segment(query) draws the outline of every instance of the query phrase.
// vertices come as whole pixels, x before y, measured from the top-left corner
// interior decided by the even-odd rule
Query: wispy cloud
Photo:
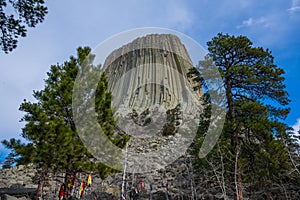
[[[257,26],[270,27],[272,25],[270,21],[265,17],[260,17],[255,19],[251,17],[247,19],[242,21],[242,24],[237,26],[238,30],[240,28],[246,27]]]
[[[298,140],[299,145],[300,143],[300,139],[299,141],[298,137],[300,134],[299,135],[300,125],[300,118],[298,118],[296,122],[292,127],[294,130],[292,135],[292,139],[293,137],[297,142]]]
[[[288,10],[289,13],[292,14],[296,12],[299,12],[300,10],[300,0],[292,0],[292,4],[290,8]]]
[[[297,121],[292,127],[293,128],[295,133],[298,133],[300,129],[300,118],[298,118]]]

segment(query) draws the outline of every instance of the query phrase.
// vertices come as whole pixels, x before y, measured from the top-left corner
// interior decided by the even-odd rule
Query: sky
[[[85,1],[75,0],[47,0],[46,4],[49,12],[44,21],[35,28],[30,28],[26,37],[20,39],[16,50],[8,54],[0,52],[0,102],[0,140],[12,138],[19,138],[24,124],[19,122],[24,114],[18,110],[23,99],[33,100],[32,95],[33,90],[39,90],[43,89],[46,74],[51,65],[64,62],[72,55],[76,55],[76,49],[80,46],[89,46],[93,48],[106,39],[120,32],[135,28],[150,27],[159,27],[166,28],[181,32],[192,38],[205,48],[208,41],[220,32],[236,35],[245,35],[253,42],[253,46],[259,46],[270,49],[275,59],[275,64],[285,70],[286,85],[291,101],[291,112],[285,122],[296,129],[300,128],[300,114],[299,110],[300,100],[299,86],[300,64],[300,0],[251,0],[181,0],[134,0],[120,1],[112,0],[108,1],[90,0]],[[0,145],[0,160],[8,151]]]

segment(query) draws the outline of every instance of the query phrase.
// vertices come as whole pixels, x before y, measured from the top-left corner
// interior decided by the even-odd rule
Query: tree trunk
[[[66,170],[64,179],[65,191],[64,195],[64,199],[67,199],[69,196],[69,191],[68,184],[69,180],[70,170]]]
[[[72,173],[72,163],[73,157],[71,155],[67,155],[67,168],[65,174],[64,180],[65,188],[64,198],[67,199],[69,196],[69,190],[68,185],[69,181],[69,177]]]
[[[235,152],[235,171],[234,176],[236,190],[236,194],[237,200],[243,200],[242,183],[242,179],[240,170],[239,159],[238,160],[239,156],[240,147],[238,139],[238,131],[236,126],[235,111],[233,103],[232,92],[232,87],[231,83],[230,78],[228,75],[225,80],[226,87],[227,105],[228,103],[229,116],[232,124],[231,131],[231,143]]]
[[[241,175],[239,161],[237,164],[237,173],[238,189],[238,200],[243,200],[243,190],[242,183],[242,179]]]
[[[41,174],[39,178],[38,188],[37,189],[36,200],[38,200],[42,197],[44,184],[45,183],[45,179],[47,174],[47,169],[43,168]]]
[[[236,197],[237,200],[243,200],[243,194],[242,179],[240,169],[239,159],[237,158],[239,158],[240,148],[238,147],[236,148],[235,163],[235,174],[234,172],[235,180]]]
[[[227,76],[225,83],[226,81],[226,92],[228,108],[229,115],[230,121],[231,119],[232,127],[230,128],[231,134],[231,143],[234,148],[236,148],[238,143],[238,134],[236,128],[235,116],[235,112],[233,103],[232,92],[232,87],[229,76],[228,78]]]

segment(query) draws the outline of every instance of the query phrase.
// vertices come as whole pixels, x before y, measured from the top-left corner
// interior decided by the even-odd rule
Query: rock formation
[[[118,129],[132,136],[129,146],[128,157],[128,168],[132,171],[140,172],[149,171],[162,168],[173,162],[184,153],[194,137],[199,121],[197,121],[198,117],[202,111],[200,100],[203,93],[202,89],[192,76],[187,76],[188,72],[194,66],[185,47],[177,36],[169,34],[153,34],[138,38],[116,50],[111,53],[105,61],[103,68],[108,78],[109,88],[112,92],[113,98],[113,106],[116,111],[115,114],[117,121]],[[164,158],[160,160],[157,158]]]
[[[162,105],[167,109],[174,108],[179,102],[190,103],[189,101],[199,99],[202,94],[201,88],[193,82],[193,78],[188,79],[187,74],[193,65],[185,47],[177,36],[169,34],[154,34],[139,38],[126,45],[112,52],[105,61],[104,65],[104,69],[108,77],[110,90],[113,92],[114,101],[114,105],[119,107],[123,104],[127,107],[138,109],[143,109],[148,108],[154,105]],[[197,88],[192,98],[189,96],[188,91],[195,91],[194,88]]]

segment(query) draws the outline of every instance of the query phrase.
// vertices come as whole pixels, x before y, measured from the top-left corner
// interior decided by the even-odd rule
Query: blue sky
[[[250,38],[254,45],[270,49],[273,53],[277,65],[285,70],[286,85],[292,101],[290,105],[292,110],[286,121],[288,125],[300,127],[300,114],[299,110],[300,98],[299,88],[300,62],[300,0],[278,0],[274,1],[268,0],[251,0],[193,0],[189,1],[171,0],[149,0],[105,1],[90,0],[86,1],[72,0],[52,0],[46,2],[49,12],[44,22],[33,29],[29,29],[27,37],[20,39],[18,48],[10,54],[0,53],[0,91],[1,95],[0,114],[0,140],[16,137],[20,138],[21,128],[25,125],[19,122],[23,114],[18,109],[21,102],[25,99],[32,100],[32,91],[42,89],[44,84],[42,80],[46,78],[46,73],[52,64],[61,63],[76,53],[76,48],[80,46],[87,46],[94,47],[107,38],[122,31],[134,28],[147,27],[159,27],[172,29],[183,33],[191,37],[206,48],[206,42],[219,32],[237,35],[245,35]]]

